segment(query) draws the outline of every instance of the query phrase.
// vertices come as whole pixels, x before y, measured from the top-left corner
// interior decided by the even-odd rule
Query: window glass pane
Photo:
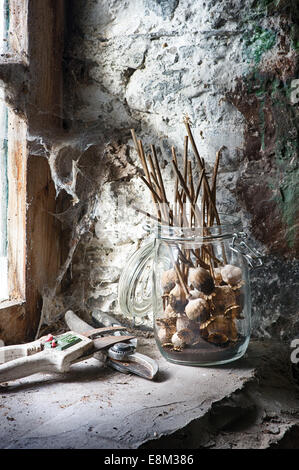
[[[0,89],[0,301],[8,298],[7,271],[7,215],[8,193],[7,164],[7,109],[4,102],[4,94],[2,89]],[[7,49],[8,11],[7,7],[8,3],[8,0],[0,0],[0,50],[3,54]]]

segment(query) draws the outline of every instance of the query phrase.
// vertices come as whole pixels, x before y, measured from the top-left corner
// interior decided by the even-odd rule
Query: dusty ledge
[[[139,351],[150,355],[159,360],[160,372],[159,379],[153,382],[131,375],[124,375],[111,369],[99,368],[97,360],[92,359],[72,367],[72,371],[62,376],[39,374],[0,386],[0,436],[1,448],[100,448],[104,449],[157,448],[227,448],[254,448],[298,446],[299,392],[291,376],[290,351],[286,345],[252,341],[245,357],[234,363],[216,368],[198,368],[174,365],[166,362],[160,355],[152,339],[142,338],[139,343]]]

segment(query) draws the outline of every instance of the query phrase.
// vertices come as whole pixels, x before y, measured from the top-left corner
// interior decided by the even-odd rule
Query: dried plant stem
[[[203,235],[205,235],[206,234],[204,228],[205,226],[206,228],[205,214],[206,216],[206,195],[205,188],[204,188],[201,202],[202,218]]]
[[[185,136],[184,141],[184,179],[186,183],[187,181],[188,161],[188,136]],[[185,204],[186,200],[186,196],[183,192],[183,201]]]
[[[176,174],[175,192],[175,201],[178,202],[180,206],[182,217],[184,213],[184,208],[182,199],[178,190],[178,184],[179,180],[177,175]],[[176,166],[178,166],[177,162],[177,158],[175,149],[172,145],[171,149],[173,158],[174,163],[175,161]],[[183,217],[181,219],[181,221],[183,221]],[[185,223],[185,220],[184,221]]]
[[[194,186],[193,182],[192,167],[191,161],[188,161],[188,175],[190,191],[191,198],[194,204],[195,194]]]
[[[189,249],[186,255],[183,249],[178,248],[179,256],[182,262],[191,267],[194,267],[194,265],[192,261],[190,259],[190,253]]]
[[[196,205],[199,196],[202,183],[205,170],[204,168],[201,172],[200,178],[199,181],[195,195],[194,202]]]
[[[144,152],[143,147],[141,140],[139,140],[138,143],[139,153],[142,164],[144,171],[146,177],[149,183],[151,183],[151,180],[147,164]]]
[[[163,201],[164,216],[166,215],[169,220],[170,225],[173,225],[173,212],[170,207],[169,202],[168,202],[165,189],[159,164],[156,151],[154,145],[151,145],[151,149],[153,157],[153,160],[155,167],[157,178],[159,185],[161,193],[161,198]]]
[[[180,194],[178,192],[178,200],[179,206],[181,210],[180,212],[181,224],[179,225],[187,227],[188,225],[188,223],[185,212],[185,207],[181,198]]]
[[[198,264],[205,269],[209,269],[209,265],[203,261],[202,257],[200,256],[198,252],[199,250],[196,249],[196,250],[191,249],[191,251],[197,260]]]
[[[176,173],[187,197],[191,205],[191,210],[193,211],[194,215],[197,220],[197,222],[200,222],[200,214],[197,206],[193,204],[193,202],[187,186],[177,166],[173,160],[172,162]]]
[[[161,196],[161,192],[158,184],[155,178],[151,171],[150,174],[153,180],[152,186],[154,190],[160,198],[162,201]],[[159,218],[161,218],[161,211],[160,207],[158,203],[158,201],[156,201],[156,210],[157,208]]]
[[[151,170],[150,174],[156,185],[160,192],[159,180],[158,182],[158,180],[155,169],[152,158],[151,154],[148,154],[148,160],[150,164]]]
[[[216,206],[216,185],[220,159],[222,152],[225,147],[223,145],[216,154],[216,158],[214,166],[212,178],[211,193],[214,205]],[[209,218],[209,226],[213,226],[214,213],[210,211]]]
[[[187,134],[184,138],[183,163],[181,171],[175,147],[171,146],[172,158],[172,163],[175,173],[173,203],[169,204],[155,146],[151,145],[151,152],[145,155],[141,139],[137,140],[134,130],[131,130],[134,144],[144,172],[144,176],[139,176],[149,189],[157,211],[157,217],[135,207],[137,211],[147,216],[151,219],[164,225],[188,228],[193,237],[193,228],[202,227],[203,242],[200,248],[195,248],[178,247],[179,258],[175,259],[170,244],[168,246],[172,263],[177,274],[178,281],[186,297],[189,295],[188,280],[189,268],[199,266],[208,270],[215,280],[214,268],[223,263],[214,254],[214,247],[204,237],[213,233],[212,229],[214,222],[221,226],[220,218],[216,206],[216,188],[219,165],[223,147],[217,152],[212,177],[208,178],[205,166],[205,160],[200,157],[191,129],[188,118],[184,118]],[[188,159],[188,153],[189,141],[200,169],[199,182],[195,185],[191,159]],[[223,262],[227,263],[224,247],[220,241]],[[199,206],[201,203],[201,211]]]
[[[203,162],[198,152],[197,147],[194,140],[188,120],[185,119],[185,124],[190,141],[195,155],[198,161],[200,169],[203,170],[204,168]],[[220,226],[220,219],[216,208],[214,203],[213,202],[210,189],[208,180],[206,175],[204,172],[203,178],[204,186],[206,189],[206,191],[213,209],[217,222]]]
[[[140,177],[142,180],[150,190],[153,196],[155,204],[158,200],[159,203],[163,203],[162,199],[160,197],[156,192],[152,186],[147,180],[147,179],[140,175]]]
[[[157,209],[158,205],[159,197],[152,187],[151,182],[151,180],[146,161],[143,149],[142,142],[137,140],[136,135],[134,129],[131,129],[131,132],[133,140],[135,147],[136,150],[142,165],[146,178],[145,180],[142,176],[142,178],[145,183],[149,188],[151,192],[151,195],[155,206]],[[158,209],[157,212],[158,217],[161,217],[160,211]]]
[[[192,170],[191,161],[188,161],[188,178],[190,195],[192,202],[193,205],[195,205],[194,201],[195,197],[195,192],[194,187],[192,174]],[[192,223],[193,215],[191,210],[190,215],[190,227],[192,227]]]
[[[154,159],[156,170],[157,176],[160,186],[162,194],[163,201],[167,203],[167,198],[163,181],[159,164],[156,152],[154,145],[151,145],[152,154]]]
[[[144,215],[145,215],[151,219],[157,222],[167,225],[169,223],[163,219],[156,217],[148,212],[145,211],[139,208],[138,209],[135,205],[131,206],[138,212]]]
[[[160,209],[162,209],[163,216],[169,221],[170,212],[168,203],[161,174],[154,146],[151,147],[153,152],[156,165],[156,169],[153,174],[158,176],[153,178],[157,181],[157,185],[159,192],[159,196],[152,186],[150,173],[149,173],[143,148],[142,143],[139,139],[138,143],[140,151],[140,154],[146,176],[147,180],[149,184],[148,188],[152,191],[154,202],[160,202]],[[153,169],[155,170],[154,166]]]
[[[177,175],[175,178],[174,197],[175,216],[177,218],[179,204],[179,200],[180,196],[178,188],[179,182]],[[177,159],[175,151],[173,147],[172,148],[172,152],[173,158],[177,165]],[[183,219],[180,216],[180,226],[181,224]]]
[[[138,143],[137,139],[134,129],[131,129],[131,133],[135,147],[136,150],[140,158],[139,151]]]
[[[189,291],[186,283],[183,277],[182,273],[180,269],[179,264],[180,263],[176,262],[175,261],[174,266],[175,269],[180,282],[180,284],[183,289],[186,296],[186,297],[189,296]]]
[[[213,196],[214,197],[216,193],[216,184],[218,171],[219,167],[219,163],[222,152],[222,150],[226,147],[221,147],[217,153],[216,154],[216,158],[213,171],[212,182],[211,192]]]
[[[174,196],[174,203],[176,204],[178,200],[178,185],[179,181],[177,175],[175,179]],[[176,153],[174,147],[171,148],[172,152],[172,155],[174,160],[176,164],[178,166]]]

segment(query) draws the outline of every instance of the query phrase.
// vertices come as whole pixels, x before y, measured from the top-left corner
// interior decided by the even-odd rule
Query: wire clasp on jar
[[[234,252],[239,253],[246,258],[246,259],[251,268],[257,268],[263,266],[263,259],[262,255],[259,251],[248,246],[245,242],[247,238],[247,234],[244,232],[239,232],[233,234],[232,242],[230,243],[230,247]]]

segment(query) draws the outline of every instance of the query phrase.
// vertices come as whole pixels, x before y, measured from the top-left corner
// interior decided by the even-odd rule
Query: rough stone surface
[[[299,411],[298,404],[298,387],[291,376],[289,350],[281,345],[270,342],[252,342],[245,357],[234,363],[216,368],[193,368],[167,363],[160,355],[150,339],[140,339],[139,350],[158,359],[160,370],[159,376],[155,382],[131,375],[125,375],[110,369],[100,368],[96,360],[92,359],[72,367],[72,371],[62,376],[37,374],[21,380],[0,385],[1,402],[0,409],[0,447],[13,449],[34,448],[60,449],[71,448],[134,449],[139,448],[154,449],[245,448],[298,448]]]
[[[132,126],[145,145],[153,142],[159,149],[158,155],[167,183],[167,190],[171,192],[173,177],[170,162],[170,146],[174,145],[180,155],[185,131],[182,122],[184,112],[190,116],[196,141],[208,168],[214,161],[216,151],[222,146],[226,146],[220,167],[218,204],[221,211],[240,216],[253,245],[266,255],[264,267],[251,273],[253,309],[258,320],[253,333],[260,336],[273,336],[288,341],[298,335],[298,111],[298,6],[292,1],[251,0],[222,2],[198,0],[162,1],[79,0],[67,4],[68,27],[65,54],[65,128],[76,155],[79,146],[80,157],[74,157],[85,185],[88,180],[88,189],[78,196],[72,183],[71,161],[66,148],[59,150],[62,187],[78,205],[69,204],[67,211],[71,223],[73,211],[94,218],[80,240],[72,228],[71,240],[76,240],[76,250],[69,249],[70,262],[64,266],[65,303],[84,315],[89,315],[94,306],[105,311],[118,311],[117,288],[119,277],[129,255],[137,249],[145,236],[141,229],[142,217],[133,210],[132,205],[151,210],[150,193],[139,179],[140,167],[130,134]],[[112,164],[114,170],[110,173],[103,169],[103,158],[106,154],[105,170]],[[89,168],[88,178],[84,178],[85,167]],[[91,154],[98,155],[98,160],[89,158]]]

